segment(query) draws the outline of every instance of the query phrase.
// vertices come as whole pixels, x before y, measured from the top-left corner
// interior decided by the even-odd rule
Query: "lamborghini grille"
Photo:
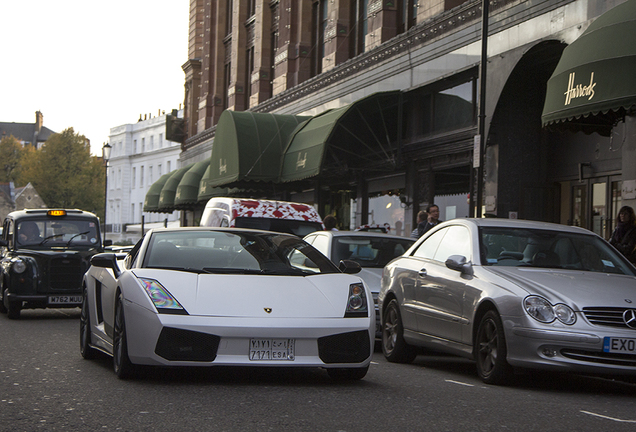
[[[318,339],[319,356],[324,363],[358,363],[362,362],[368,358],[370,354],[370,341],[368,332],[364,330],[359,331],[328,336],[323,337]]]
[[[169,361],[185,361],[212,362],[216,358],[218,346],[220,341],[219,336],[187,330],[165,327],[162,330],[155,348],[155,353]]]

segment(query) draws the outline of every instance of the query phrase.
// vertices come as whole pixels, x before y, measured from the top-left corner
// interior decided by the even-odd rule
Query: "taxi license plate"
[[[267,361],[272,360],[293,361],[295,357],[294,349],[295,347],[295,339],[250,339],[249,352],[249,360],[254,361]]]
[[[603,350],[604,352],[613,353],[636,354],[636,339],[622,338],[604,337]]]
[[[81,304],[83,299],[82,296],[50,296],[49,299],[49,304]]]

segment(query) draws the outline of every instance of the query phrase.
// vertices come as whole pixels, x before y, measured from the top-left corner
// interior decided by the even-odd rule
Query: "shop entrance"
[[[615,226],[617,213],[622,204],[621,193],[621,185],[620,175],[614,176],[605,176],[562,183],[562,191],[566,196],[563,202],[569,202],[569,217],[567,221],[568,225],[580,226],[590,230],[608,240]]]

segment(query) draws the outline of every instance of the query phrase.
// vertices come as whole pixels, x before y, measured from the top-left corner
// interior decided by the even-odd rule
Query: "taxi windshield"
[[[36,246],[48,248],[54,247],[96,246],[100,244],[96,221],[90,220],[75,220],[71,219],[55,220],[43,218],[41,219],[32,219],[20,221],[17,225],[17,232],[16,241],[18,246],[25,247],[31,247]]]

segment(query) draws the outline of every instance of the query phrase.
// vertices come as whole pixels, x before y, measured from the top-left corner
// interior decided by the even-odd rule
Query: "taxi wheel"
[[[131,378],[135,373],[135,367],[130,360],[128,356],[127,342],[125,321],[123,305],[123,299],[120,293],[116,303],[113,344],[113,364],[114,370],[117,376],[122,379]]]
[[[88,304],[87,292],[85,289],[83,295],[84,296],[82,304],[80,319],[80,352],[83,358],[88,360],[96,358],[97,351],[91,347],[91,328]]]
[[[480,322],[477,333],[475,342],[474,353],[478,374],[484,383],[489,384],[504,384],[509,380],[512,374],[512,369],[506,360],[507,354],[507,350],[503,326],[500,318],[497,312],[490,310],[483,317]]]
[[[384,314],[384,318],[382,324],[382,349],[385,357],[389,362],[404,363],[409,363],[413,361],[417,354],[416,348],[408,344],[403,337],[403,325],[397,300],[393,299],[389,303]]]
[[[0,300],[0,313],[6,314],[7,312],[7,308],[4,303],[4,298],[6,298],[6,292],[3,292],[3,298],[1,302]]]
[[[5,289],[3,296],[3,304],[7,311],[8,319],[19,319],[22,305],[21,302],[11,301],[8,298],[8,289]]]
[[[330,368],[326,370],[331,379],[341,381],[348,381],[359,380],[363,378],[368,372],[369,366],[359,368]]]

